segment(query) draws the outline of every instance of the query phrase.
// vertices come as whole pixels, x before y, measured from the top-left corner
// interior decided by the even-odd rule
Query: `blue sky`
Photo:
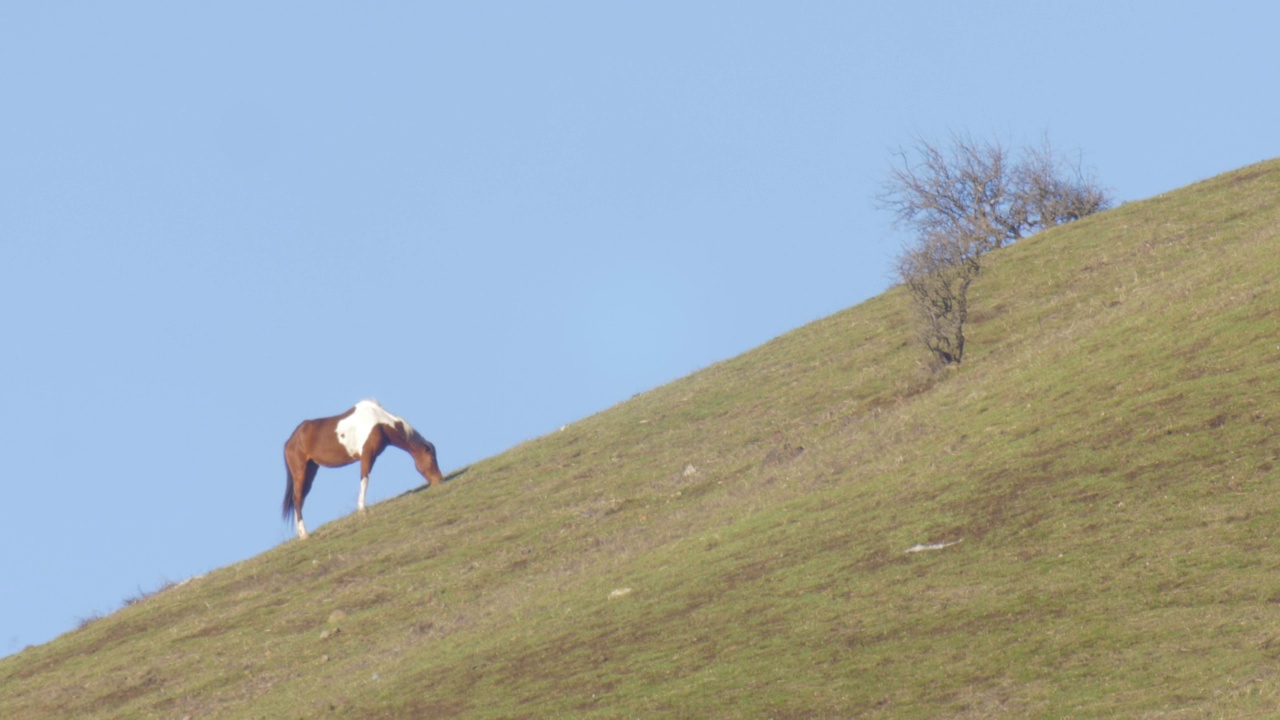
[[[127,597],[255,555],[293,537],[278,515],[284,480],[281,445],[300,419],[341,412],[363,397],[376,397],[435,441],[446,474],[884,291],[899,241],[873,200],[897,146],[960,131],[1022,145],[1047,135],[1058,149],[1077,154],[1121,200],[1140,199],[1278,154],[1276,10],[1260,2],[1191,6],[1114,2],[327,3],[308,2],[115,2],[6,3],[0,10],[0,318],[4,522],[0,523],[0,655],[50,640],[86,617],[115,611]],[[322,470],[305,508],[311,530],[355,509],[357,469]],[[391,449],[372,475],[370,502],[391,498],[421,483],[407,455]]]

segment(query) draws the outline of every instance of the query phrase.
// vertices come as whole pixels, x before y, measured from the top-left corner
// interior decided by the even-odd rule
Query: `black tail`
[[[290,520],[290,517],[294,510],[293,481],[293,477],[286,461],[286,485],[282,508],[282,518],[286,521]]]

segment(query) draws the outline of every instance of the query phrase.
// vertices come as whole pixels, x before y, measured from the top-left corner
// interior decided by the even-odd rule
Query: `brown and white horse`
[[[361,461],[361,481],[358,502],[358,512],[365,512],[365,500],[370,472],[377,458],[388,445],[399,447],[412,455],[418,471],[433,487],[444,480],[438,465],[434,445],[425,439],[407,422],[383,409],[375,400],[365,400],[340,415],[302,421],[284,445],[287,480],[282,512],[286,520],[293,514],[299,539],[309,536],[302,517],[302,505],[311,487],[319,467],[339,467]]]

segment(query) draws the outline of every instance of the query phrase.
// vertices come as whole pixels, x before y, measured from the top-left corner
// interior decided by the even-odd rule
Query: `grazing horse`
[[[306,420],[299,424],[284,446],[287,480],[281,515],[287,520],[293,514],[299,538],[306,538],[308,534],[302,518],[302,505],[311,487],[319,467],[339,467],[361,461],[361,480],[357,511],[364,512],[369,475],[376,459],[389,444],[407,451],[413,458],[417,469],[432,487],[444,480],[438,465],[434,445],[425,439],[403,419],[389,413],[374,400],[363,400],[351,409],[337,416]]]

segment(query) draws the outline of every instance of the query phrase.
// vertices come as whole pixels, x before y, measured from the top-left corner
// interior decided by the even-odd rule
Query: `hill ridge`
[[[40,647],[0,660],[0,715],[7,717],[314,717],[616,717],[640,715],[716,717],[895,717],[1267,715],[1278,709],[1275,647],[1280,636],[1280,596],[1267,579],[1278,563],[1273,548],[1280,408],[1279,161],[1268,161],[1033,236],[996,253],[972,289],[971,344],[963,367],[935,374],[913,340],[907,299],[896,289],[465,469],[442,488],[407,494],[321,528],[306,543],[293,542],[164,591]],[[961,541],[937,551],[910,553],[912,547]]]

